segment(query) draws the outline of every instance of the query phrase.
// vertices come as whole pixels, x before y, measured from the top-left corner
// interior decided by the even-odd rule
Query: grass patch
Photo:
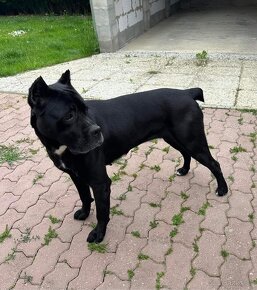
[[[142,253],[141,252],[138,256],[138,259],[141,260],[148,260],[149,258],[149,256]]]
[[[249,138],[250,136],[250,140],[253,144],[255,149],[256,147],[257,133],[257,132],[252,132],[254,133],[250,133]]]
[[[188,196],[185,192],[181,192],[180,196],[181,196],[182,199],[187,200],[189,198],[189,194]]]
[[[149,203],[150,206],[154,208],[161,207],[161,206],[160,202],[159,204],[155,203],[151,203],[153,202]]]
[[[50,214],[49,218],[52,224],[56,224],[61,222],[61,220],[51,215]]]
[[[114,206],[110,208],[110,212],[112,216],[117,215],[124,215],[123,211],[121,210],[116,209],[118,208],[118,205],[117,205],[115,206]]]
[[[225,250],[221,250],[221,255],[225,260],[229,255],[229,253]]]
[[[161,150],[166,153],[168,153],[170,148],[169,146],[166,147]]]
[[[8,225],[6,225],[6,227],[4,231],[0,234],[0,243],[3,243],[5,239],[10,238],[11,237],[10,230],[8,227]]]
[[[170,233],[170,237],[172,238],[176,236],[178,232],[178,228],[176,226]]]
[[[151,229],[153,229],[157,227],[159,223],[155,220],[153,221],[151,221],[149,225],[150,225]]]
[[[250,221],[253,222],[254,218],[254,214],[252,213],[248,215]]]
[[[106,253],[107,251],[107,244],[105,243],[88,243],[88,248],[91,252],[95,252],[93,251],[100,253]]]
[[[204,49],[203,51],[196,54],[196,62],[197,66],[206,66],[208,62],[209,58],[208,59],[208,54]]]
[[[181,212],[179,214],[175,214],[172,218],[172,223],[174,226],[178,226],[182,224],[183,222],[184,224],[183,215]]]
[[[133,231],[131,232],[132,236],[139,238],[141,237],[140,232],[138,231]]]
[[[15,162],[24,158],[18,148],[12,145],[8,146],[2,145],[0,145],[0,165],[6,162],[10,165],[11,165]]]
[[[156,285],[155,284],[156,290],[160,290],[162,288],[161,281],[160,282],[161,278],[166,274],[163,272],[157,272]]]
[[[44,245],[49,245],[49,244],[52,240],[53,239],[58,237],[58,235],[56,231],[54,230],[56,229],[52,229],[51,225],[48,229],[48,233],[44,236]]]
[[[131,281],[135,274],[133,270],[130,269],[127,271],[128,275],[128,280]]]
[[[243,152],[244,152],[248,151],[240,145],[238,146],[236,146],[230,149],[230,153],[235,154]]]
[[[89,56],[99,51],[99,47],[92,23],[92,18],[88,16],[70,16],[66,15],[60,16],[20,16],[0,16],[0,65],[1,69],[0,73],[0,77],[12,75],[29,70],[47,66]],[[15,36],[16,31],[24,31],[20,36]]]
[[[162,169],[161,168],[159,165],[155,165],[149,168],[153,170],[157,172],[158,172]]]
[[[38,180],[42,179],[44,175],[42,174],[37,174],[37,175],[33,180],[33,184],[35,184]]]
[[[255,109],[236,109],[239,111],[243,113],[251,113],[256,116],[257,114],[257,110]]]
[[[207,208],[211,206],[209,202],[205,202],[207,203],[204,203],[200,209],[199,208],[198,215],[202,215],[205,216],[206,214],[206,212]]]

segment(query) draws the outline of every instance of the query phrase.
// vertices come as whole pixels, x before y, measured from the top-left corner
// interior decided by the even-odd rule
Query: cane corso
[[[31,108],[31,124],[55,165],[61,170],[69,174],[79,193],[83,207],[75,212],[74,218],[78,220],[84,220],[89,216],[92,199],[90,189],[92,189],[96,205],[97,225],[89,234],[87,241],[99,243],[103,240],[109,219],[110,203],[111,181],[106,172],[106,165],[110,164],[134,147],[142,143],[155,138],[162,138],[169,144],[181,152],[184,159],[183,166],[177,170],[177,175],[186,175],[190,168],[190,162],[192,157],[208,168],[213,174],[218,182],[217,195],[222,196],[226,194],[228,189],[218,162],[214,160],[210,153],[204,131],[203,114],[196,101],[204,101],[201,88],[194,88],[183,90],[165,88],[130,94],[108,100],[84,100],[70,83],[70,70],[67,70],[56,83],[48,86],[42,77],[37,78],[29,89],[28,102]]]

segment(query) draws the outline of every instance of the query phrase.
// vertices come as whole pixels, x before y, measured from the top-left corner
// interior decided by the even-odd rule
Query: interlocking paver
[[[29,124],[30,112],[25,95],[0,94],[0,144],[13,145],[23,152],[24,158],[10,165],[6,162],[0,165],[0,236],[8,226],[11,236],[0,243],[0,288],[7,289],[13,286],[16,290],[53,289],[154,289],[160,286],[164,289],[223,289],[247,289],[256,285],[251,283],[257,279],[257,256],[256,252],[257,234],[257,175],[256,170],[257,154],[256,143],[257,120],[254,112],[207,108],[203,110],[206,131],[211,153],[219,162],[229,186],[229,194],[224,197],[215,196],[217,182],[205,167],[193,160],[188,175],[181,177],[173,175],[183,162],[182,155],[163,140],[149,141],[132,150],[120,160],[107,168],[110,178],[120,171],[121,179],[112,183],[111,206],[117,205],[123,214],[111,216],[104,241],[107,245],[107,253],[93,253],[88,249],[86,238],[96,220],[95,203],[92,203],[91,213],[86,221],[74,221],[73,214],[81,205],[77,191],[70,178],[55,167]],[[152,57],[130,57],[131,62],[124,67],[127,57],[117,54],[99,56],[51,67],[52,77],[48,77],[49,69],[26,73],[16,87],[26,91],[31,83],[27,79],[30,74],[33,80],[41,74],[49,81],[53,81],[64,70],[74,65],[72,72],[75,87],[81,91],[83,87],[90,89],[82,96],[92,96],[97,93],[105,98],[134,90],[142,91],[148,88],[157,88],[165,85],[185,86],[188,81],[203,88],[207,105],[215,105],[217,95],[222,96],[224,105],[233,105],[238,94],[237,107],[245,101],[252,105],[256,90],[251,90],[254,83],[247,74],[256,75],[256,62],[238,61],[210,61],[206,67],[198,67],[190,60],[173,60],[172,65],[166,66],[167,59]],[[50,226],[58,235],[48,246],[43,243]],[[182,212],[184,222],[174,226],[172,218]],[[214,88],[215,84],[221,84],[223,76],[227,76],[226,87]],[[244,147],[246,152],[231,152],[231,148]],[[54,225],[49,219],[50,215],[61,220]],[[161,73],[153,76],[146,72],[154,69]],[[99,62],[106,69],[94,71]],[[8,82],[18,80],[21,76],[9,77]],[[113,86],[117,83],[120,89],[114,91]],[[16,89],[8,83],[5,88]],[[207,210],[199,212],[207,204]],[[109,88],[103,91],[107,83]],[[141,236],[136,237],[137,230]]]
[[[211,277],[209,276],[205,273],[201,271],[197,271],[194,277],[189,283],[187,286],[187,289],[190,290],[207,290],[205,289],[211,290],[215,290],[219,289],[220,285],[220,279],[216,277]]]
[[[251,269],[252,266],[250,261],[243,261],[232,255],[230,255],[222,266],[221,269],[221,281],[222,285],[220,289],[224,290],[231,289],[251,289],[250,284],[248,277],[248,274]]]
[[[193,262],[193,266],[198,269],[202,270],[210,276],[219,276],[220,273],[219,269],[223,262],[223,258],[221,255],[222,245],[224,244],[226,240],[224,235],[221,235],[215,234],[209,231],[204,231],[201,237],[197,243],[197,244],[199,248],[199,253],[195,260]]]
[[[250,257],[250,251],[252,247],[252,242],[251,238],[250,233],[253,228],[253,226],[251,222],[243,222],[235,218],[229,218],[229,223],[225,230],[227,240],[224,246],[225,249],[230,253],[235,255],[239,258],[244,259],[249,259]]]

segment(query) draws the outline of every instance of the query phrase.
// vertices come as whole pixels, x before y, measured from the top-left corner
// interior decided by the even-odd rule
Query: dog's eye
[[[73,120],[74,116],[75,115],[71,112],[70,112],[66,114],[63,119],[65,121],[69,121]]]

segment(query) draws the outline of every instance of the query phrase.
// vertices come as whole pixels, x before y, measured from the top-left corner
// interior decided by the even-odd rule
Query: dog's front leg
[[[78,210],[74,213],[74,219],[79,220],[84,220],[89,216],[91,207],[91,204],[94,199],[91,196],[89,185],[84,182],[84,180],[82,180],[78,177],[72,174],[70,174],[70,176],[76,187],[78,191],[82,204],[82,208]]]
[[[95,242],[96,243],[100,243],[104,238],[106,231],[107,225],[109,221],[110,203],[110,192],[111,192],[110,188],[111,182],[108,177],[108,181],[102,184],[93,185],[89,185],[92,187],[96,205],[96,210],[97,222],[98,222],[95,228],[90,232],[88,237],[87,240],[89,243]]]

